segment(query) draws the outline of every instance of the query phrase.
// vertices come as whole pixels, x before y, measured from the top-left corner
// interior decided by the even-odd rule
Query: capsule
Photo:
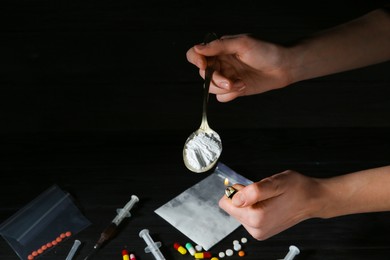
[[[129,260],[130,258],[129,259],[129,254],[127,250],[125,248],[124,250],[123,248],[122,253],[123,260]]]
[[[208,259],[212,257],[212,254],[209,252],[197,252],[199,253],[195,253],[194,256],[196,259],[202,259],[206,258]]]
[[[177,251],[183,255],[187,253],[187,250],[182,246],[178,243],[176,243],[178,242],[174,243],[174,247]]]
[[[196,251],[192,244],[188,242],[188,243],[185,244],[186,249],[187,249],[192,256],[194,256],[196,252]]]

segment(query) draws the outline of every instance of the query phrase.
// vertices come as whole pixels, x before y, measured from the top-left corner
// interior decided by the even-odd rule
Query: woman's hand
[[[321,186],[318,179],[308,177],[293,171],[286,171],[247,186],[234,185],[239,191],[230,199],[223,195],[219,202],[219,206],[229,214],[238,220],[255,239],[264,240],[308,218],[314,217],[313,213],[321,210],[321,206],[318,202],[321,192]]]
[[[216,94],[217,98],[220,102],[228,102],[240,96],[251,95],[256,94],[286,86],[291,83],[288,73],[288,69],[287,49],[281,46],[255,39],[243,33],[242,35],[224,36],[219,39],[206,44],[202,44],[196,45],[187,51],[187,58],[189,62],[195,65],[199,68],[200,74],[203,78],[207,64],[206,58],[213,55],[216,59],[215,70],[210,87],[210,93]]]

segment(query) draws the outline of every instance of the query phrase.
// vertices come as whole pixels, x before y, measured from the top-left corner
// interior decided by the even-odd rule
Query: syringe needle
[[[132,195],[131,199],[123,208],[119,209],[117,209],[117,214],[116,216],[112,221],[104,230],[101,234],[99,239],[94,246],[91,252],[83,260],[87,260],[91,258],[91,256],[95,254],[95,253],[105,242],[114,237],[117,231],[118,227],[125,217],[131,217],[130,210],[134,205],[135,203],[139,201],[138,197],[136,195]]]

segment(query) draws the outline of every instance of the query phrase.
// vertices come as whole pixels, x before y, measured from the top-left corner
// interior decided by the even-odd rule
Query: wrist
[[[317,178],[313,178],[315,185],[313,185],[312,191],[310,195],[310,201],[308,213],[308,218],[325,218],[323,219],[334,217],[338,215],[337,210],[341,205],[340,197],[341,197],[339,193],[341,192],[334,184],[338,185],[332,181],[332,178],[321,179]]]

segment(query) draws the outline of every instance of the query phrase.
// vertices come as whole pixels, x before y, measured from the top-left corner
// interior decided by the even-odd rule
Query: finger
[[[219,203],[219,207],[243,224],[250,225],[248,226],[255,227],[257,222],[261,222],[264,217],[264,210],[262,210],[263,206],[265,206],[261,203],[259,203],[254,207],[237,207],[233,204],[231,199],[224,195],[220,200]],[[251,222],[256,221],[256,223]],[[236,196],[235,194],[233,198]]]
[[[191,48],[186,52],[186,57],[188,61],[196,66],[201,70],[205,70],[207,65],[207,63],[206,58],[202,55],[196,52],[194,48],[195,47]]]
[[[222,103],[225,103],[233,100],[240,96],[240,93],[238,92],[231,92],[224,94],[220,94],[216,95],[217,100]]]
[[[276,178],[273,176],[268,178],[267,178],[255,183],[253,183],[238,191],[232,199],[232,204],[238,207],[244,207],[252,205],[260,201],[266,200],[270,198],[278,196],[284,192],[281,187],[281,183],[280,178]]]
[[[235,54],[237,50],[237,45],[238,47],[237,41],[241,38],[223,38],[211,42],[207,44],[200,44],[196,45],[193,47],[195,52],[202,55],[206,56],[210,56],[225,55]]]
[[[212,77],[212,85],[210,91],[210,93],[216,94],[220,94],[227,93],[231,90],[233,86],[233,82],[228,78],[223,75],[218,71],[214,71]]]
[[[237,97],[244,96],[245,94],[245,86],[242,87],[237,89],[236,90],[225,93],[217,94],[217,96],[216,97],[218,101],[223,103],[231,101],[237,98]]]

